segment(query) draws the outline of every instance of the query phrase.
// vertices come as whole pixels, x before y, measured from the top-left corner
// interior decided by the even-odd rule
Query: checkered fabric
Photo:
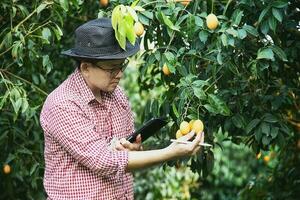
[[[47,97],[40,116],[41,125],[44,131],[45,143],[45,148],[44,152],[45,160],[44,186],[49,200],[106,200],[115,199],[119,200],[128,199],[133,199],[133,178],[131,173],[126,173],[125,169],[128,163],[128,151],[114,151],[109,149],[109,142],[114,138],[121,138],[129,136],[134,130],[134,124],[132,112],[128,100],[119,85],[113,93],[102,93],[103,103],[96,101],[92,92],[88,87],[78,69],[76,69],[66,80]]]

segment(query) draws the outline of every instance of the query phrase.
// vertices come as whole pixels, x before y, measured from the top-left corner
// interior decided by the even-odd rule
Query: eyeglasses
[[[101,69],[110,73],[111,77],[115,77],[120,71],[124,72],[124,71],[128,65],[129,61],[128,59],[125,59],[123,63],[116,65],[118,66],[110,64],[109,64],[105,62],[103,62],[91,63],[93,64],[97,67]],[[110,69],[102,67],[105,66],[110,67]],[[114,68],[111,68],[112,67]]]

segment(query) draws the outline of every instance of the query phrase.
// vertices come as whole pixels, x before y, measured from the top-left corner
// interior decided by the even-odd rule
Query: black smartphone
[[[141,134],[142,142],[143,142],[151,136],[153,135],[168,123],[166,119],[167,118],[162,117],[160,118],[154,118],[148,121],[141,127],[128,137],[126,139],[132,143],[135,142],[136,138],[138,134]]]

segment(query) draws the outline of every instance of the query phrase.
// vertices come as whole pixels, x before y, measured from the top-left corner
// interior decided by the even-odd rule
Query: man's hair
[[[75,67],[77,67],[80,71],[80,66],[82,62],[96,63],[96,62],[100,60],[92,59],[78,58],[73,59],[75,60]]]

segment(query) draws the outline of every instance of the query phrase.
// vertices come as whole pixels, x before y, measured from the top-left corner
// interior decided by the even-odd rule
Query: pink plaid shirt
[[[88,200],[133,199],[133,178],[131,173],[124,172],[128,162],[128,152],[124,151],[114,151],[109,148],[109,144],[113,137],[120,138],[125,137],[132,133],[134,128],[133,116],[127,99],[120,87],[117,87],[113,93],[102,93],[103,102],[99,103],[95,98],[92,92],[88,87],[78,69],[66,79],[66,80],[47,97],[40,116],[41,125],[44,131],[45,143],[45,151],[44,149],[45,163],[44,186],[49,200]]]

